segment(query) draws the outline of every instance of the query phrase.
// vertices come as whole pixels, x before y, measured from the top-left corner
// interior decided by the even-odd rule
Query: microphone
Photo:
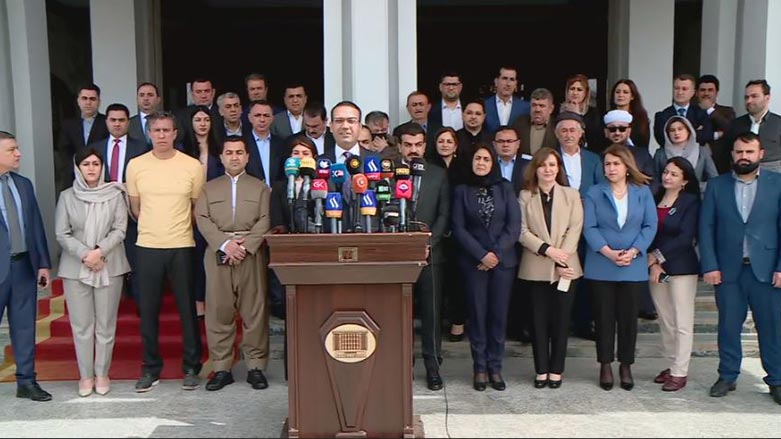
[[[285,160],[284,167],[285,174],[287,178],[287,197],[290,221],[289,225],[291,233],[295,231],[294,207],[295,193],[295,180],[298,175],[301,162],[299,158],[291,157]]]
[[[382,225],[385,230],[391,233],[395,233],[399,225],[399,216],[400,210],[399,205],[395,204],[389,204],[382,209]]]
[[[359,220],[359,199],[368,189],[368,180],[364,174],[359,173],[352,176],[352,191],[356,196],[352,201],[352,216],[351,220],[354,225],[354,231],[358,233],[362,232],[362,226]]]
[[[379,158],[376,156],[367,157],[363,164],[363,172],[366,176],[372,189],[375,187],[376,183],[381,180],[381,164]]]
[[[413,192],[411,200],[412,206],[412,219],[416,220],[416,214],[417,202],[419,198],[421,182],[422,177],[425,172],[425,160],[418,158],[413,158],[410,162],[410,167],[412,178],[413,188]]]
[[[309,193],[311,186],[311,179],[317,176],[316,163],[314,159],[310,157],[304,157],[300,162],[299,174],[303,177],[302,193],[302,199],[306,202],[309,198]]]
[[[388,180],[393,179],[395,175],[394,171],[395,169],[394,162],[389,159],[382,159],[380,163],[381,173],[381,178]]]
[[[405,164],[401,163],[396,165],[394,171],[395,178],[398,182],[398,180],[409,180],[411,172],[409,166]]]
[[[355,175],[361,173],[363,168],[363,163],[360,156],[353,156],[345,162],[345,164],[350,175]]]
[[[347,169],[344,164],[336,163],[331,165],[330,174],[330,179],[334,184],[337,192],[341,194],[343,185],[346,181]]]
[[[330,219],[331,223],[331,233],[333,234],[342,233],[341,226],[342,211],[343,207],[343,202],[341,193],[335,192],[329,192],[326,197],[325,209],[326,217]]]
[[[332,164],[331,160],[326,157],[321,157],[317,159],[317,178],[320,179],[328,180],[331,174],[331,170]]]
[[[400,228],[402,232],[407,232],[408,226],[408,220],[406,214],[406,203],[412,196],[413,191],[412,184],[409,180],[398,180],[395,189],[395,196],[399,201],[399,218]],[[397,171],[400,168],[396,167]]]
[[[378,207],[382,212],[387,203],[391,202],[391,190],[390,185],[387,180],[384,179],[377,182],[375,190]],[[381,231],[385,232],[385,226],[383,221],[380,222]]]
[[[315,233],[322,233],[322,228],[323,224],[322,220],[323,210],[323,200],[328,196],[328,185],[326,179],[319,178],[312,181],[311,196],[315,202],[314,219]]]
[[[377,209],[377,201],[373,190],[369,189],[361,196],[360,210],[360,214],[365,217],[366,229],[366,233],[372,233],[372,229],[371,218],[376,215]]]

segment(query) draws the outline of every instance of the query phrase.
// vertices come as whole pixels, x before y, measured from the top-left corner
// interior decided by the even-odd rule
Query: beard
[[[733,164],[733,169],[737,175],[746,175],[751,173],[755,171],[759,166],[759,162],[740,161]]]

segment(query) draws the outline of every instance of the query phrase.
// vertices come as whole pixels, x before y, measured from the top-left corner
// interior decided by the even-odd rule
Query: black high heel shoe
[[[545,388],[548,384],[548,379],[539,380],[535,378],[534,383],[534,388],[539,389]]]
[[[558,379],[560,380],[553,381],[555,380],[548,379],[548,387],[551,389],[556,389],[560,388],[562,384],[563,378]]]
[[[620,381],[620,385],[622,389],[629,391],[633,389],[634,385],[634,381],[632,376],[631,369],[629,364],[621,364],[619,369]]]
[[[611,363],[602,363],[600,373],[600,387],[605,390],[608,391],[612,389],[614,384],[614,378],[612,370]]]
[[[504,391],[506,388],[506,384],[501,374],[499,373],[491,373],[489,376],[489,381],[493,389],[500,391]]]
[[[485,391],[487,386],[487,374],[484,372],[480,373],[474,373],[473,386],[476,391]]]

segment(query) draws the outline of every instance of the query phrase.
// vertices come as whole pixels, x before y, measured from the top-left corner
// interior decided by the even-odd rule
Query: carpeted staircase
[[[78,380],[79,376],[69,319],[61,281],[56,279],[52,284],[52,295],[38,301],[36,361],[37,378],[41,381],[58,380]],[[111,379],[137,379],[140,375],[141,363],[143,355],[140,333],[140,320],[137,316],[135,303],[131,300],[123,297],[119,307],[116,337],[110,375]],[[181,378],[182,336],[180,321],[173,296],[168,291],[164,297],[160,315],[159,348],[164,360],[164,368],[160,377],[166,379]],[[0,382],[13,381],[15,369],[11,345],[6,345],[4,349],[3,362],[0,366]],[[204,367],[201,375],[206,376],[211,370],[211,365],[207,362],[208,356],[204,322],[200,320]]]

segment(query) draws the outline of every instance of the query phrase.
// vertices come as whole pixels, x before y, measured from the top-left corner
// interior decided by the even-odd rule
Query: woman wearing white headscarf
[[[117,315],[121,295],[123,275],[131,270],[125,255],[123,242],[127,225],[128,211],[124,185],[114,182],[104,182],[104,172],[103,159],[98,151],[90,148],[77,152],[74,158],[74,186],[61,192],[56,211],[56,237],[63,250],[60,262],[59,275],[62,279],[74,341],[80,376],[79,396],[89,396],[93,390],[102,395],[108,393],[110,382],[108,377],[114,345]]]
[[[654,187],[661,187],[661,177],[669,159],[680,156],[686,159],[693,167],[702,192],[704,190],[707,180],[719,176],[718,172],[712,157],[710,149],[699,145],[696,140],[696,134],[692,124],[683,116],[673,116],[666,123],[664,128],[665,138],[665,145],[657,150],[654,156],[655,182]]]

